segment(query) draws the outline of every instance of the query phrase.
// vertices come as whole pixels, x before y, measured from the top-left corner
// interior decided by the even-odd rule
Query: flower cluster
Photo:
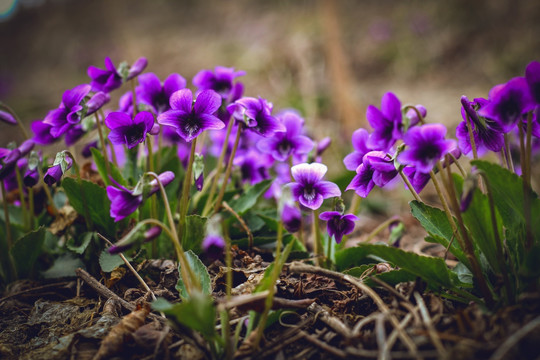
[[[395,94],[388,92],[383,96],[380,109],[372,105],[367,108],[366,117],[372,128],[371,132],[363,128],[358,129],[353,133],[352,140],[354,151],[346,156],[343,161],[345,166],[348,170],[355,170],[356,174],[346,190],[354,190],[360,197],[367,197],[375,185],[383,187],[392,181],[401,171],[409,178],[409,182],[416,191],[420,192],[429,180],[429,174],[434,168],[436,164],[457,147],[455,140],[445,139],[446,129],[443,124],[424,124],[426,110],[422,105],[402,107],[400,101]],[[403,145],[397,146],[401,141]]]

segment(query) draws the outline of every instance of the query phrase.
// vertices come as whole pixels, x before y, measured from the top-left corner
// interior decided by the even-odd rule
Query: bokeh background
[[[172,1],[108,0],[0,0],[0,100],[9,104],[27,122],[44,117],[48,110],[57,107],[64,90],[89,81],[85,71],[89,65],[103,66],[103,59],[109,55],[117,65],[125,60],[130,63],[142,55],[149,59],[148,71],[154,72],[162,79],[172,72],[178,72],[189,80],[200,70],[222,65],[245,70],[246,95],[265,97],[274,103],[276,109],[294,107],[301,110],[315,138],[332,135],[346,154],[350,148],[350,136],[353,130],[365,125],[365,110],[368,104],[380,105],[380,98],[387,90],[396,93],[403,103],[422,104],[427,107],[429,120],[453,125],[460,121],[459,96],[486,97],[491,86],[523,74],[527,62],[540,59],[540,1],[490,0],[415,1],[365,0],[317,1],[243,0],[233,1],[211,0],[206,1],[184,0]],[[0,124],[0,145],[18,138],[17,129]]]

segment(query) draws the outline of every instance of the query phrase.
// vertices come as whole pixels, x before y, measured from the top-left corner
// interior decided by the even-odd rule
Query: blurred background
[[[125,60],[131,63],[142,55],[150,61],[147,71],[154,72],[163,80],[170,72],[178,72],[189,81],[200,69],[213,69],[217,64],[246,71],[246,95],[264,97],[274,103],[275,109],[294,107],[302,112],[316,139],[330,134],[343,145],[342,153],[349,152],[351,131],[366,124],[365,109],[370,103],[380,107],[380,98],[386,91],[393,91],[403,103],[422,104],[428,108],[428,120],[453,125],[460,121],[460,96],[485,97],[492,86],[524,73],[525,66],[532,60],[540,60],[540,1],[487,0],[417,1],[365,0],[318,1],[210,0],[149,1],[133,0],[0,0],[0,100],[10,105],[25,122],[43,118],[50,109],[57,107],[65,90],[89,81],[85,71],[91,64],[103,68],[103,59],[109,55],[116,65]],[[0,124],[0,146],[19,137],[16,129]]]

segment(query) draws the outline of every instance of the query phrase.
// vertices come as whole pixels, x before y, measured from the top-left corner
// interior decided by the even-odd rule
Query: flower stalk
[[[212,203],[213,198],[217,189],[217,184],[221,175],[223,168],[223,164],[228,147],[229,140],[233,125],[235,120],[229,119],[229,122],[226,131],[225,139],[222,148],[219,158],[217,162],[217,167],[216,172],[212,180],[209,194],[202,212],[202,216],[207,216],[210,210]]]
[[[103,180],[107,186],[108,185],[110,184],[109,176],[111,175],[110,164],[109,164],[107,148],[103,134],[102,126],[101,124],[100,117],[97,112],[95,115],[97,128],[101,146],[102,152],[104,159],[106,172],[106,176]],[[102,109],[100,109],[99,114],[101,115],[102,119],[106,119],[104,113]],[[114,155],[114,150],[110,152]]]
[[[239,121],[234,144],[228,161],[226,169],[224,178],[216,202],[214,206],[214,213],[217,213],[221,207],[221,206],[227,185],[229,179],[231,174],[233,162],[237,151],[241,135],[243,128],[243,122]]]
[[[179,211],[180,215],[180,220],[178,226],[179,241],[182,241],[185,224],[185,217],[186,217],[189,205],[189,194],[191,186],[192,180],[193,164],[195,157],[195,151],[196,149],[197,137],[192,140],[190,153],[188,161],[188,167],[187,167],[183,183],[182,196],[180,200],[180,207]]]

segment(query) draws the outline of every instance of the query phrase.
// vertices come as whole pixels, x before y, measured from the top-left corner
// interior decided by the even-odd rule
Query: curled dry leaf
[[[145,303],[144,307],[137,306],[137,309],[124,317],[122,319],[117,325],[112,328],[108,335],[104,338],[98,351],[92,360],[97,360],[106,359],[118,353],[122,350],[125,343],[133,340],[133,333],[139,328],[144,325],[146,316],[150,313],[150,309],[149,305]]]
[[[65,206],[58,210],[57,216],[51,225],[49,231],[54,235],[62,234],[65,230],[67,228],[74,223],[78,216],[78,214],[73,207],[69,205],[65,205]]]

